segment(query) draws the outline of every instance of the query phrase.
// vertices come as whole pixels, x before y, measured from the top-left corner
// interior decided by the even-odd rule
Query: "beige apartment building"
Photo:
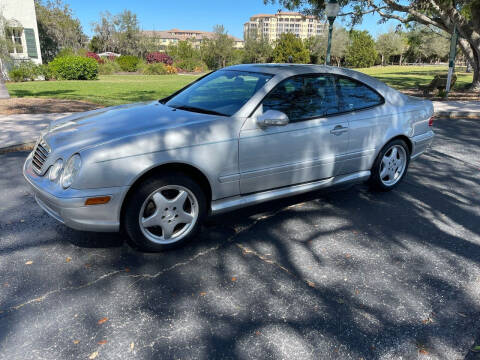
[[[320,21],[318,17],[309,15],[304,15],[297,12],[278,12],[274,14],[258,14],[251,17],[249,21],[244,24],[244,39],[246,40],[250,37],[268,39],[271,44],[278,39],[282,33],[292,33],[303,40],[309,37],[322,35],[328,28],[325,22]]]
[[[202,42],[206,39],[211,39],[214,37],[214,33],[210,32],[195,30],[190,30],[170,29],[172,30],[158,31],[153,30],[147,31],[143,31],[144,34],[149,37],[154,38],[156,42],[160,48],[164,48],[172,44],[178,44],[179,41],[189,41],[194,48],[199,48]],[[229,35],[230,38],[234,40],[234,48],[244,48],[244,40]]]

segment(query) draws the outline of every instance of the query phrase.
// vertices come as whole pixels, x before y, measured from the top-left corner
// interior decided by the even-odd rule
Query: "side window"
[[[339,112],[337,96],[334,77],[330,75],[308,75],[306,76],[297,76],[284,80],[263,100],[263,112],[270,110],[276,110],[285,113],[289,118],[291,123],[314,118],[321,117]]]
[[[344,112],[361,109],[381,104],[383,101],[382,97],[377,93],[367,86],[355,80],[343,77],[338,77],[337,80],[339,99],[339,111]]]

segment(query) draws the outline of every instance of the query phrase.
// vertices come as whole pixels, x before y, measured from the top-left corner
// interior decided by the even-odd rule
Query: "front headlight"
[[[66,188],[70,187],[75,179],[75,178],[80,170],[82,162],[81,163],[81,158],[79,154],[73,154],[69,159],[66,164],[65,168],[63,172],[61,181],[62,183],[62,187],[66,189]]]
[[[57,159],[57,160],[51,167],[49,173],[49,179],[52,181],[56,181],[59,177],[63,168],[63,160],[61,159]]]

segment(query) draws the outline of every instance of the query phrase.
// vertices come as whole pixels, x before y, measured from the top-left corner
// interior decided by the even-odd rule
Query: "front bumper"
[[[431,146],[434,136],[434,132],[431,130],[420,135],[414,136],[411,138],[413,145],[412,153],[411,156],[411,160],[415,159],[416,158],[425,152]]]
[[[121,206],[126,193],[129,187],[119,187],[79,190],[70,188],[65,190],[58,184],[54,184],[49,180],[47,176],[38,176],[33,170],[31,164],[31,156],[29,156],[26,161],[23,168],[23,173],[25,178],[30,185],[34,193],[35,198],[40,207],[51,216],[67,226],[77,230],[107,232],[114,232],[119,231],[120,225],[120,216]],[[111,198],[107,204],[85,206],[85,199],[98,196],[110,196]]]

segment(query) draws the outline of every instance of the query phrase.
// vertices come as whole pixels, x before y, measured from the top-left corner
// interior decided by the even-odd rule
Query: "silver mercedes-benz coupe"
[[[232,66],[207,74],[183,89],[162,100],[111,107],[72,115],[53,122],[41,136],[24,164],[24,176],[31,186],[38,204],[55,219],[74,229],[96,231],[117,231],[124,229],[136,245],[148,251],[158,251],[178,245],[193,237],[206,216],[269,200],[331,186],[368,180],[372,188],[383,191],[393,189],[405,175],[410,161],[424,152],[433,140],[432,122],[433,108],[431,101],[406,96],[371,77],[352,70],[327,66],[288,64],[253,64]]]

